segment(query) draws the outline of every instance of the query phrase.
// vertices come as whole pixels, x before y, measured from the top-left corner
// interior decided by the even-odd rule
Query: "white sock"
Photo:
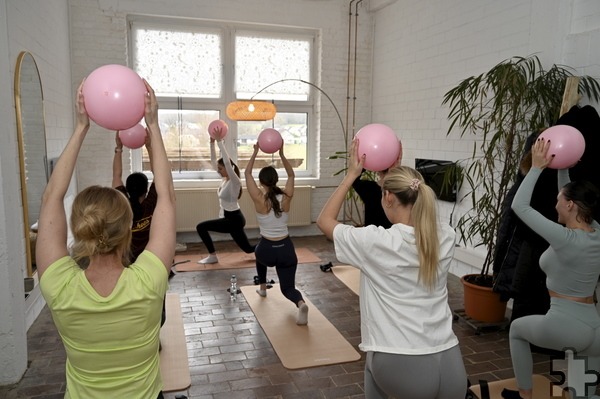
[[[309,309],[305,302],[303,304],[299,306],[298,311],[297,321],[296,324],[299,325],[307,325],[308,321],[308,311]]]
[[[218,263],[218,260],[216,255],[214,254],[209,254],[209,256],[198,261],[197,263],[202,264],[211,264]]]

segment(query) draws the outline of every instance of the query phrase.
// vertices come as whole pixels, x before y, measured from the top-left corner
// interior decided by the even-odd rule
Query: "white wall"
[[[73,86],[95,68],[108,63],[127,64],[127,14],[140,14],[233,21],[321,29],[322,36],[320,85],[331,97],[345,120],[347,86],[349,13],[346,1],[268,0],[247,0],[243,1],[223,0],[216,1],[202,0],[182,0],[175,2],[156,0],[137,1],[131,0],[70,0],[70,7],[72,30]],[[298,184],[310,184],[317,187],[313,194],[312,219],[316,219],[323,204],[339,181],[341,177],[332,177],[335,172],[343,167],[343,162],[328,160],[328,156],[339,150],[343,150],[343,135],[339,120],[327,99],[323,97],[321,101],[322,119],[318,150],[319,154],[317,164],[320,172],[318,177]],[[112,135],[93,124],[84,145],[78,182],[81,188],[94,184],[110,184],[113,141]],[[370,122],[371,28],[366,6],[362,5],[358,7],[362,15],[359,19],[356,106],[356,125],[360,127]],[[314,227],[307,229],[296,229],[295,234],[313,234],[318,231]],[[196,235],[188,235],[185,240],[200,241]],[[352,52],[354,52],[354,36],[352,42]]]
[[[513,0],[497,1],[457,0],[453,1],[435,0],[425,1],[413,0],[381,1],[373,2],[379,6],[374,13],[373,118],[394,128],[403,141],[405,165],[414,166],[414,158],[453,160],[470,158],[474,140],[468,137],[460,139],[456,133],[446,137],[448,109],[441,105],[444,93],[464,78],[484,72],[496,64],[510,57],[537,54],[546,67],[556,64],[565,64],[576,68],[582,74],[599,75],[600,57],[597,47],[600,37],[600,2],[579,0]],[[468,207],[469,198],[454,209],[451,203],[440,202],[442,215],[447,221],[453,211],[454,223]],[[459,257],[476,263],[481,257],[481,250],[460,251]],[[465,264],[455,268],[456,274],[461,275],[470,270]]]
[[[17,55],[24,50],[30,51],[36,60],[40,71],[45,99],[45,114],[49,156],[57,156],[70,134],[72,127],[70,68],[67,4],[66,0],[37,1],[33,0],[0,0],[0,88],[0,120],[4,121],[0,147],[0,172],[2,184],[0,184],[0,337],[0,385],[18,381],[25,370],[27,362],[26,331],[41,310],[44,303],[31,297],[26,304],[24,297],[23,279],[26,261],[19,174],[15,111],[13,95],[13,79]],[[40,294],[38,289],[32,295]]]
[[[24,309],[23,268],[25,264],[25,254],[24,233],[22,229],[15,230],[9,226],[22,226],[21,205],[20,192],[14,188],[19,186],[19,173],[18,160],[15,156],[17,149],[16,126],[14,122],[14,103],[11,95],[13,91],[3,90],[0,93],[0,120],[5,121],[3,132],[0,136],[0,177],[3,183],[0,188],[0,306],[0,362],[4,365],[12,361],[12,366],[0,369],[0,383],[8,383],[17,381],[25,370],[27,360]],[[0,0],[0,86],[4,88],[12,87],[11,62],[8,48],[7,9],[5,0]],[[19,297],[19,290],[15,296],[12,287],[21,285]]]

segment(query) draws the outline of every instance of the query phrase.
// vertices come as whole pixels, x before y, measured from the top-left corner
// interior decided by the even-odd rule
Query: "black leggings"
[[[298,306],[298,302],[304,299],[301,294],[295,287],[295,276],[298,262],[293,243],[289,237],[279,241],[272,241],[262,237],[256,247],[256,268],[260,284],[266,284],[267,267],[275,266],[277,274],[279,279],[281,291],[285,297]]]
[[[218,219],[208,220],[200,223],[196,226],[196,230],[207,249],[210,254],[215,253],[215,248],[212,240],[210,236],[209,231],[221,233],[229,233],[238,246],[246,253],[253,253],[255,250],[255,246],[250,244],[243,227],[247,224],[245,218],[240,209],[235,211],[224,211],[224,217]]]

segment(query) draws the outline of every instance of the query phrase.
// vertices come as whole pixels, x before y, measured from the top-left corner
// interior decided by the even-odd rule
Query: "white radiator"
[[[194,232],[197,224],[202,221],[217,218],[219,213],[219,203],[217,195],[216,188],[202,188],[198,189],[176,189],[176,222],[177,232]],[[312,186],[296,186],[294,192],[288,225],[291,226],[303,226],[311,224],[311,198]],[[256,218],[254,205],[249,195],[245,190],[239,201],[241,209],[246,219],[246,228],[257,228],[258,224]]]

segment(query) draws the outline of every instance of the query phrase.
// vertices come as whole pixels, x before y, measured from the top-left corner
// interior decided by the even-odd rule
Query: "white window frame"
[[[235,78],[234,74],[235,38],[236,33],[245,34],[249,33],[271,34],[275,37],[284,39],[298,37],[310,38],[311,42],[311,83],[317,75],[318,56],[316,49],[316,42],[319,36],[318,32],[313,29],[286,28],[263,25],[254,25],[239,23],[227,23],[204,20],[193,20],[151,17],[133,15],[128,17],[128,35],[129,47],[133,50],[132,39],[132,33],[136,27],[150,27],[166,29],[192,27],[200,30],[204,28],[213,29],[218,28],[222,33],[223,37],[222,59],[224,63],[222,92],[220,98],[206,98],[183,96],[182,101],[186,104],[182,109],[191,110],[214,109],[219,111],[222,119],[227,120],[231,124],[237,123],[226,118],[225,110],[229,102],[236,100],[234,89]],[[313,178],[318,176],[316,171],[318,125],[316,121],[317,112],[314,97],[319,94],[316,89],[309,87],[309,93],[307,101],[274,101],[279,112],[297,112],[306,113],[308,118],[306,152],[306,170],[295,170],[297,178]],[[198,182],[219,179],[218,174],[214,171],[173,172],[173,177],[176,182]],[[230,129],[233,133],[226,135],[225,144],[232,159],[237,162],[237,129]],[[163,97],[159,96],[158,99],[161,109],[178,110],[178,97]],[[142,163],[142,149],[132,150],[131,164],[134,171],[140,171]],[[134,64],[134,53],[129,51],[130,65]]]

